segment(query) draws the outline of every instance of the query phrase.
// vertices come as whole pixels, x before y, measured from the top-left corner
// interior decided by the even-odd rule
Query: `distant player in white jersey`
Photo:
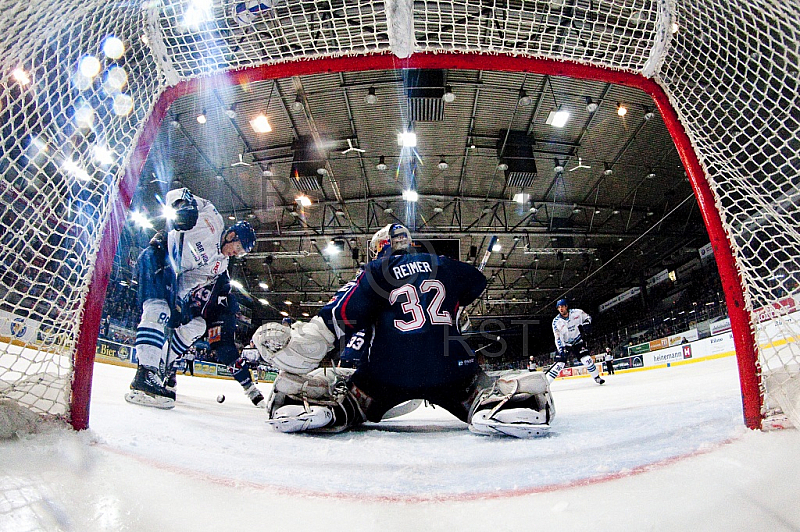
[[[566,299],[559,299],[556,304],[558,314],[553,320],[552,325],[555,341],[556,351],[555,362],[547,372],[547,377],[550,382],[556,379],[570,357],[579,359],[597,383],[601,385],[605,382],[600,376],[599,372],[586,347],[586,338],[591,329],[592,317],[580,309],[570,309]]]
[[[238,222],[226,230],[222,217],[210,201],[196,197],[186,188],[168,191],[165,204],[171,211],[167,235],[157,234],[137,260],[138,296],[142,311],[135,344],[139,364],[136,375],[125,398],[128,402],[165,409],[174,407],[174,364],[209,328],[211,342],[217,341],[217,358],[226,365],[234,365],[239,355],[233,340],[237,303],[231,292],[227,270],[230,257],[243,257],[255,245],[255,233],[247,222]],[[234,375],[247,393],[263,397],[249,380],[249,370]],[[171,340],[167,343],[167,326],[174,329]]]

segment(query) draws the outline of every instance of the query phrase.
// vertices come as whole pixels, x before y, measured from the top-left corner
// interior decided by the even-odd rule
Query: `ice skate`
[[[266,405],[265,399],[263,395],[259,389],[252,383],[244,387],[244,391],[247,396],[256,407],[264,408]]]
[[[167,389],[164,384],[164,380],[159,377],[155,369],[144,366],[138,366],[136,374],[130,386],[131,391],[125,394],[125,400],[130,403],[145,406],[162,409],[172,409],[175,405],[175,392]]]

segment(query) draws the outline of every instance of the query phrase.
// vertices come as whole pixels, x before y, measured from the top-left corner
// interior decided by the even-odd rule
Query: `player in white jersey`
[[[236,302],[231,294],[227,272],[229,257],[244,257],[255,245],[255,233],[247,222],[238,222],[226,230],[221,216],[211,202],[194,196],[187,188],[169,191],[166,196],[166,206],[173,211],[168,222],[168,235],[157,234],[137,260],[138,294],[142,315],[137,329],[136,348],[138,363],[137,373],[125,398],[128,402],[161,408],[174,408],[175,393],[169,382],[173,365],[206,331],[208,324],[217,323],[228,332],[223,343],[223,363],[232,364],[239,357],[232,340],[235,321]],[[171,341],[167,342],[166,327],[174,327]],[[243,372],[241,380],[237,378],[250,394]],[[262,395],[249,382],[254,394]]]
[[[570,309],[566,299],[560,299],[556,303],[558,314],[553,320],[552,325],[555,340],[556,350],[555,362],[547,372],[547,378],[551,382],[556,378],[564,367],[570,356],[579,359],[597,383],[602,385],[605,381],[600,376],[599,372],[586,347],[586,339],[591,327],[591,316],[580,309]]]

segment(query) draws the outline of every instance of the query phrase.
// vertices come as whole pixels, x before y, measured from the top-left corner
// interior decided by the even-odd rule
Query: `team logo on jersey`
[[[209,343],[215,343],[221,340],[221,332],[222,326],[216,326],[208,329],[208,339]]]
[[[218,274],[220,270],[221,264],[218,260],[212,268],[212,272],[215,274]]]

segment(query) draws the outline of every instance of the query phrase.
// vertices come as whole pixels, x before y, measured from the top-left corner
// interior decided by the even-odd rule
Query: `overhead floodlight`
[[[513,195],[513,201],[523,206],[530,199],[530,195],[528,193],[520,192]]]
[[[164,205],[162,211],[163,215],[166,220],[171,221],[176,219],[177,214],[175,210],[172,206],[168,205]]]
[[[609,176],[613,174],[613,170],[610,164],[606,162],[604,164],[604,169],[603,174],[607,176]]]
[[[237,280],[230,280],[230,285],[234,287],[239,290],[242,290],[243,288],[243,284]]]
[[[448,169],[449,165],[444,158],[441,158],[438,164],[438,168],[443,171],[447,169]]]
[[[269,305],[269,303],[266,299],[262,298],[258,299],[258,300],[262,305],[267,306]]]
[[[332,255],[338,255],[341,251],[341,249],[336,245],[334,241],[330,241],[324,250],[323,250],[325,254]]]
[[[288,312],[284,311],[280,311],[279,314],[285,317],[288,317],[289,316]]]
[[[442,97],[443,101],[447,103],[451,103],[455,100],[455,96],[450,85],[446,85],[445,91]]]
[[[500,161],[497,166],[497,169],[501,171],[505,171],[508,170],[509,167],[507,163],[503,161]]]
[[[205,124],[207,122],[206,111],[204,110],[199,114],[198,114],[196,118],[197,122],[201,124]]]
[[[381,155],[379,158],[379,161],[376,166],[376,169],[380,171],[384,171],[388,168],[385,162],[385,156]]]
[[[655,116],[655,115],[654,111],[650,108],[649,107],[645,107],[644,120],[648,121],[652,120]]]
[[[564,172],[564,167],[562,163],[556,158],[554,158],[554,171],[557,175]]]
[[[235,119],[236,118],[236,114],[235,105],[232,105],[224,111],[227,117],[231,119]]]
[[[415,132],[409,131],[398,134],[397,139],[398,146],[406,148],[412,148],[417,146],[417,137]]]
[[[311,206],[313,202],[312,201],[308,196],[304,195],[299,196],[295,198],[296,203],[302,207],[307,207]]]
[[[569,118],[570,114],[568,111],[559,109],[550,112],[545,123],[551,126],[557,128],[561,128],[565,126]]]
[[[284,303],[285,305],[290,306],[294,303],[290,300],[285,300]]]
[[[272,168],[272,164],[268,162],[262,171],[262,175],[265,177],[270,177],[274,176],[274,172]]]
[[[22,85],[27,85],[31,83],[31,78],[25,70],[21,68],[17,68],[12,71],[12,78]]]
[[[500,252],[502,249],[502,245],[498,242],[496,242],[491,249],[492,252]]]
[[[532,103],[532,99],[527,93],[525,90],[520,90],[519,95],[518,104],[525,107],[530,106]]]
[[[292,110],[298,112],[303,110],[304,106],[302,98],[300,94],[298,94],[295,99],[293,103],[291,105]]]
[[[624,117],[627,113],[627,108],[623,103],[619,102],[617,106],[617,113],[620,117]]]
[[[272,127],[269,123],[268,118],[262,113],[250,120],[250,124],[253,130],[257,133],[268,133],[272,131]]]
[[[152,228],[153,226],[146,216],[142,212],[138,211],[133,211],[130,216],[135,225],[141,228]]]
[[[266,290],[269,288],[267,283],[263,281],[260,281],[258,285],[261,289]]]
[[[586,100],[587,103],[586,108],[587,112],[592,113],[594,113],[598,108],[598,103],[594,102],[591,97],[587,97]]]
[[[378,99],[376,92],[374,87],[370,87],[368,90],[368,94],[365,98],[366,103],[371,105],[377,103]]]
[[[417,202],[419,197],[418,192],[412,189],[407,189],[409,190],[404,190],[402,193],[402,197],[405,201],[410,202]]]

